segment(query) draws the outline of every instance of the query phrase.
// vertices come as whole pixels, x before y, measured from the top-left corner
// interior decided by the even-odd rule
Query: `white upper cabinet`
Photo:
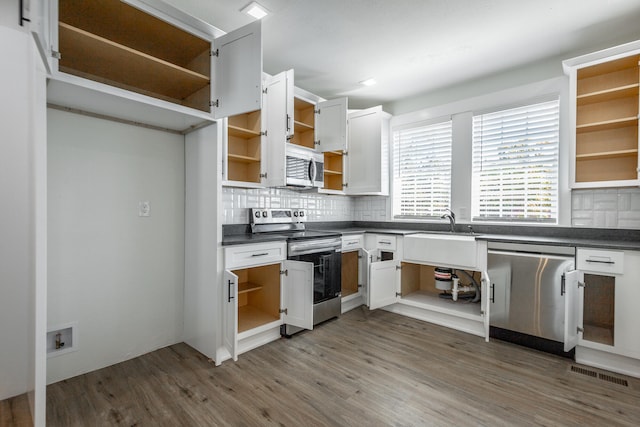
[[[321,152],[334,151],[346,151],[347,143],[347,110],[348,98],[339,98],[337,99],[318,102],[316,105],[316,150]]]
[[[49,103],[181,131],[186,131],[206,121],[260,109],[262,101],[262,60],[261,25],[260,20],[227,34],[162,2],[105,0],[98,2],[75,0],[60,0],[50,6],[52,80],[48,92]]]
[[[640,186],[640,179],[638,173],[638,127],[640,42],[634,42],[568,60],[563,62],[565,72],[570,78],[570,118],[572,155],[570,179],[572,188],[587,188],[633,186]]]
[[[389,195],[389,123],[391,116],[383,111],[381,106],[371,108],[349,114],[349,142],[346,160],[346,193],[352,195]]]
[[[259,20],[237,30],[220,37],[214,40],[214,66],[212,102],[214,106],[213,111],[214,117],[219,118],[255,110],[261,109],[262,75],[262,55],[261,32],[261,21]]]
[[[266,136],[268,151],[265,155],[266,161],[266,185],[270,187],[284,186],[286,181],[285,170],[286,154],[285,149],[289,135],[293,133],[293,69],[268,78],[265,84],[265,103],[264,114],[266,118]]]
[[[48,8],[49,2],[42,0],[26,0],[22,2],[22,23],[28,27],[33,35],[38,49],[48,72],[50,72],[50,60],[51,56],[50,45],[50,36]]]

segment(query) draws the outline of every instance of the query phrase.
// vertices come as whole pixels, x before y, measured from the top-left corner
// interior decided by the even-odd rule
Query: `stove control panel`
[[[281,224],[305,222],[307,218],[306,213],[303,209],[294,209],[274,208],[270,209],[266,208],[251,208],[250,210],[251,224]]]

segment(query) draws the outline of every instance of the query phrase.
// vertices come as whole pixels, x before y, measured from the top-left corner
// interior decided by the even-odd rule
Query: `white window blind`
[[[475,220],[484,220],[536,222],[557,222],[559,127],[559,101],[555,100],[476,116],[473,119],[473,162],[472,215]]]
[[[450,207],[451,181],[451,159],[452,131],[451,120],[440,123],[403,129],[394,131],[394,187],[393,198],[394,214],[395,218],[439,217],[445,209]]]

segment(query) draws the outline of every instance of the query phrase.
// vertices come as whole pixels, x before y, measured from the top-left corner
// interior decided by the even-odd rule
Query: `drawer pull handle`
[[[353,245],[359,243],[356,241],[351,241],[353,242],[348,242],[347,245]]]
[[[379,243],[382,244],[389,245],[392,243],[389,241],[380,241]]]
[[[254,257],[265,256],[269,255],[268,251],[267,253],[261,253],[253,254],[250,256]]]
[[[589,263],[609,264],[611,264],[612,265],[616,263],[614,261],[606,260],[596,260],[586,259],[585,261]]]

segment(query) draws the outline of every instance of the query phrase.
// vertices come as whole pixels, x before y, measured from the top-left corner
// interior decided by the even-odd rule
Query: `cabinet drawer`
[[[624,269],[624,252],[607,250],[593,249],[587,249],[577,248],[577,269],[592,272],[614,274],[622,274]]]
[[[353,235],[349,236],[342,236],[342,252],[349,251],[359,249],[364,247],[364,239],[363,235]]]
[[[396,250],[397,242],[396,236],[388,235],[376,235],[376,249],[391,250]]]
[[[225,269],[231,269],[241,267],[245,267],[283,261],[286,257],[286,242],[269,242],[267,243],[238,245],[225,248]]]

